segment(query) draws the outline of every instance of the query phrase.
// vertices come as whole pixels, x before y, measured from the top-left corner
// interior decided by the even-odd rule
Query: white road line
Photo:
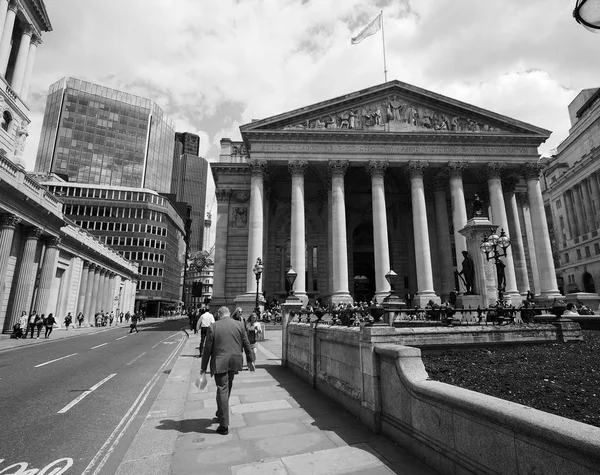
[[[90,388],[90,389],[85,391],[79,396],[70,403],[57,412],[59,414],[64,414],[70,409],[82,400],[88,395],[98,388],[107,381],[116,375],[116,373],[110,375],[95,385]]]
[[[78,354],[79,353],[76,353],[72,354],[59,358],[43,363],[35,366],[33,367],[39,367],[44,366],[51,363],[67,358]]]
[[[117,341],[121,339],[125,338],[129,335],[126,335],[121,337],[116,339]]]
[[[155,349],[159,344],[168,339],[181,334],[181,332],[177,332],[177,333],[171,335],[167,337],[162,340],[161,340],[151,348]]]
[[[91,348],[92,349],[98,348],[104,346],[108,344],[109,343],[103,343],[105,344],[101,344]]]
[[[146,352],[144,352],[138,356],[128,363],[126,364],[129,365],[130,365],[146,354]]]
[[[107,461],[127,429],[138,413],[158,380],[164,368],[172,361],[186,341],[183,337],[178,345],[144,388],[115,429],[82,473],[81,475],[88,475],[97,463],[97,466],[92,475],[98,475]]]

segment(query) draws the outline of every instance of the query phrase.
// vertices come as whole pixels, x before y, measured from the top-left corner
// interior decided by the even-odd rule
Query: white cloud
[[[201,147],[208,159],[217,157],[221,137],[239,138],[238,125],[378,84],[383,82],[382,43],[379,34],[351,46],[349,38],[384,8],[388,79],[399,79],[554,131],[545,148],[552,148],[566,136],[568,128],[567,105],[580,89],[598,86],[600,63],[589,59],[599,57],[600,41],[573,21],[569,7],[560,0],[460,0],[421,0],[409,4],[408,0],[312,0],[219,0],[88,0],[84,1],[54,0],[46,5],[55,31],[44,35],[44,42],[38,50],[30,100],[32,124],[24,157],[28,170],[33,168],[48,86],[68,74],[149,98],[160,104],[177,122],[177,130],[201,134]]]

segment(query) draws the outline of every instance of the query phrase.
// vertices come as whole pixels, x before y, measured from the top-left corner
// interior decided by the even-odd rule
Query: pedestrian
[[[72,317],[70,312],[67,313],[69,314],[65,317],[64,322],[65,326],[65,330],[68,330],[69,327],[72,323]]]
[[[262,333],[262,326],[258,320],[256,312],[252,312],[250,316],[246,325],[246,329],[251,348],[253,352],[254,356],[253,361],[256,362],[257,352],[257,343]],[[247,362],[248,365],[248,359]]]
[[[82,324],[82,323],[84,319],[84,316],[82,312],[80,311],[77,316],[77,319],[78,323],[80,329]]]
[[[121,325],[123,323],[124,313],[122,312],[121,311],[119,317]]]
[[[218,320],[208,329],[201,365],[201,376],[205,373],[210,361],[210,374],[214,376],[217,389],[216,394],[217,410],[216,415],[219,425],[215,432],[224,435],[228,435],[229,417],[229,403],[234,377],[243,367],[242,350],[246,353],[250,371],[254,373],[253,355],[247,335],[243,324],[231,318],[229,309],[224,306],[218,309]]]
[[[126,324],[127,323],[128,323],[131,317],[131,315],[129,311],[127,311],[125,315]]]
[[[137,324],[138,318],[139,320],[138,314],[135,313],[131,316],[130,333],[132,333],[134,329],[135,330],[137,334],[139,332],[137,328]]]
[[[209,311],[209,306],[207,306],[204,313],[200,317],[197,324],[196,329],[196,334],[199,327],[201,338],[199,349],[199,357],[202,357],[206,336],[208,332],[208,328],[215,323],[215,319],[213,315]]]
[[[40,318],[39,316],[35,323],[37,330],[37,334],[36,339],[39,339],[41,332],[42,329],[45,323],[45,315],[42,314]]]
[[[21,331],[21,338],[26,338],[27,326],[28,319],[26,310],[25,312],[24,310],[19,318],[19,324]]]
[[[114,320],[114,314],[112,310],[109,315],[109,326],[112,326],[112,324]]]
[[[236,308],[231,316],[232,319],[245,323],[245,319],[243,317],[243,311],[241,307],[236,307]]]
[[[30,334],[30,338],[34,338],[35,321],[36,319],[37,312],[33,311],[30,315],[28,319],[27,326],[26,334]]]
[[[51,332],[52,334],[53,327],[56,322],[54,318],[52,313],[50,313],[44,322],[46,330],[45,331],[45,339],[49,339]]]

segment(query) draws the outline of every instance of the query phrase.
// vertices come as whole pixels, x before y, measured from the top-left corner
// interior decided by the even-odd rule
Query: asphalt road
[[[123,454],[161,388],[180,351],[185,335],[180,329],[187,326],[187,319],[163,321],[141,329],[139,333],[129,334],[129,328],[112,328],[63,340],[45,341],[41,344],[0,352],[0,474],[21,473],[18,468],[37,469],[42,473],[63,474],[82,474],[111,473],[111,467],[118,466],[119,454]],[[7,470],[9,466],[21,463],[13,469]],[[105,469],[97,471],[103,464]]]

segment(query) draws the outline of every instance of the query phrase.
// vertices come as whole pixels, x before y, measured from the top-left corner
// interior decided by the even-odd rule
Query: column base
[[[510,292],[508,291],[504,293],[504,297],[507,302],[511,305],[518,307],[521,305],[523,300],[524,300],[522,295],[517,291],[512,291]]]
[[[309,298],[306,292],[294,292],[294,296],[301,302],[303,307],[307,305],[309,300]]]
[[[375,293],[374,300],[377,303],[382,303],[386,297],[387,298],[391,293],[390,289],[386,291],[378,291]]]
[[[413,305],[417,305],[423,308],[428,304],[430,300],[437,304],[441,303],[441,298],[434,293],[436,292],[428,291],[423,292],[419,292],[414,296],[413,301]]]
[[[346,292],[334,292],[331,296],[331,302],[332,304],[345,303],[352,303],[353,299],[347,290]]]

